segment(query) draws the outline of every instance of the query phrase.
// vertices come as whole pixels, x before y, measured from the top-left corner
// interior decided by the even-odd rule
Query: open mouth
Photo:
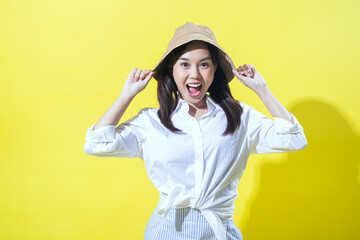
[[[200,95],[200,90],[202,86],[202,84],[186,84],[186,86],[188,90],[189,95],[192,97],[196,97]]]

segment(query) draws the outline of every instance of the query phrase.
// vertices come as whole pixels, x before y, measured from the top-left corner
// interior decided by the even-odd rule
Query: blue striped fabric
[[[156,213],[157,209],[155,209],[150,218],[145,229],[144,240],[217,240],[213,231],[206,219],[198,209],[188,207],[186,208],[171,209],[165,218]],[[233,220],[228,220],[222,219],[227,232],[226,235],[226,240],[242,240],[243,238],[242,233],[236,225]]]

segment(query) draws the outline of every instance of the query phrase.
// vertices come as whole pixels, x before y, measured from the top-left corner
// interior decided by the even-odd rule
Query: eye
[[[180,66],[187,67],[188,65],[188,63],[181,63]]]
[[[206,67],[210,66],[209,65],[209,64],[205,62],[206,63],[202,63],[201,66]]]

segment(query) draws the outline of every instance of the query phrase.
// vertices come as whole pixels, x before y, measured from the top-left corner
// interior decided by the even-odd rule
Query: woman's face
[[[182,99],[188,103],[196,107],[203,107],[205,103],[205,96],[214,78],[216,67],[212,61],[210,53],[205,43],[199,42],[194,42],[189,44],[181,54],[179,58],[175,63],[173,67],[173,76],[179,92]]]

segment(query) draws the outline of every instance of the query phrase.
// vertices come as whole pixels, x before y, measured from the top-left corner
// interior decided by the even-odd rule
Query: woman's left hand
[[[255,68],[252,64],[247,65],[247,64],[242,65],[244,66],[239,66],[235,71],[233,68],[233,72],[235,76],[236,77],[246,86],[248,87],[257,93],[259,91],[266,87],[267,87],[267,85],[264,79]]]

